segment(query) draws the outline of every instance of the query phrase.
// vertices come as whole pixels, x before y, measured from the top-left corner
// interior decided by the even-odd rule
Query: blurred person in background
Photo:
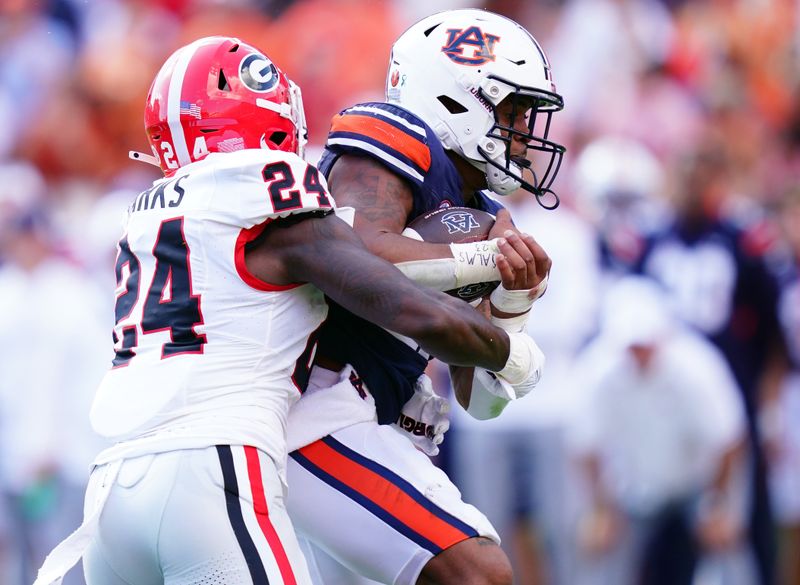
[[[582,404],[574,421],[571,443],[585,473],[588,487],[588,506],[577,533],[584,572],[576,582],[611,585],[691,585],[700,552],[719,554],[732,550],[742,543],[744,508],[737,476],[743,472],[744,414],[735,380],[721,353],[703,337],[676,323],[666,308],[666,300],[654,281],[630,276],[617,281],[606,293],[599,335],[581,355],[576,364],[578,391]],[[723,583],[754,583],[739,566],[729,567]]]
[[[578,212],[592,227],[605,288],[616,279],[633,271],[642,258],[648,238],[664,227],[669,218],[669,209],[663,198],[665,182],[663,165],[646,145],[635,139],[618,135],[601,135],[589,142],[578,154],[571,169],[571,186]]]
[[[778,526],[779,583],[789,585],[800,585],[800,488],[800,189],[796,186],[786,192],[780,204],[779,218],[787,248],[785,262],[779,271],[780,283],[779,318],[785,334],[791,367],[782,385],[779,397],[766,407],[759,418],[765,434],[772,437],[771,448],[768,454],[770,466],[771,492],[774,503],[776,522]]]
[[[31,583],[47,552],[79,522],[82,497],[86,484],[86,475],[94,453],[105,443],[90,430],[88,415],[92,389],[100,381],[109,355],[106,351],[107,330],[95,310],[99,297],[78,267],[59,251],[59,243],[44,196],[46,185],[37,170],[25,162],[10,162],[0,165],[0,349],[0,487],[4,506],[5,542],[14,550],[13,562],[3,568],[2,582],[16,585]],[[82,583],[81,575],[74,575],[66,583]]]
[[[440,12],[413,24],[393,45],[386,80],[386,101],[353,105],[334,118],[320,165],[335,196],[356,209],[354,228],[373,252],[394,262],[414,280],[441,291],[492,281],[503,281],[491,295],[492,321],[522,336],[531,304],[544,290],[551,261],[531,237],[514,231],[507,212],[490,195],[504,196],[521,189],[553,207],[558,201],[551,189],[564,148],[548,138],[551,118],[564,106],[553,86],[549,62],[535,39],[516,22],[487,11],[466,9]],[[385,583],[511,584],[511,567],[493,526],[480,511],[465,501],[450,479],[425,456],[435,455],[448,424],[446,399],[434,394],[424,373],[430,357],[415,344],[361,320],[334,304],[321,332],[314,371],[333,385],[306,393],[289,415],[290,444],[299,447],[290,457],[288,509],[300,535],[353,571]],[[401,235],[408,222],[430,211],[461,205],[498,214],[488,241],[452,245],[421,242]],[[525,396],[538,381],[543,361],[536,359],[536,371],[510,382],[478,368],[455,370],[452,376],[461,378],[455,394],[469,415],[482,419],[498,416],[507,404]],[[334,391],[353,404],[346,416],[328,416],[313,435],[301,421],[329,412]],[[433,429],[431,436],[416,436],[397,424],[402,415]],[[356,522],[363,530],[344,533],[339,527]],[[507,244],[519,252],[519,258],[508,255]],[[534,343],[531,355],[542,356]],[[513,279],[504,273],[513,266]]]
[[[0,160],[13,154],[29,125],[37,120],[38,115],[50,105],[51,97],[70,76],[78,49],[74,17],[68,1],[41,2],[33,0],[6,0],[0,4],[0,54],[4,55],[0,63],[0,120],[5,130],[0,138]]]
[[[759,427],[759,413],[777,396],[780,382],[786,370],[786,350],[777,315],[778,285],[771,265],[775,249],[775,234],[753,203],[744,206],[745,213],[738,212],[732,182],[735,176],[726,146],[712,141],[703,143],[683,159],[675,174],[672,189],[674,214],[667,226],[649,239],[636,270],[661,282],[677,317],[712,341],[728,360],[739,387],[746,414],[752,473],[749,533],[762,585],[774,583],[775,555],[774,526],[766,480],[765,439]]]

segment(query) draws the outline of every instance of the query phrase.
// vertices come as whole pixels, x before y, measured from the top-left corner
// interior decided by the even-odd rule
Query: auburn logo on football
[[[465,29],[447,29],[448,40],[441,50],[453,61],[459,64],[478,66],[495,60],[494,49],[496,43],[500,40],[499,36],[483,32],[480,27],[472,26]]]
[[[467,212],[457,211],[451,211],[443,214],[441,218],[441,223],[446,226],[448,233],[452,234],[457,232],[464,233],[468,233],[480,225],[473,215]]]

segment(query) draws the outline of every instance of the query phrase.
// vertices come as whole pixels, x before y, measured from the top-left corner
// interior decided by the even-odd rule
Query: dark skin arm
[[[357,210],[353,227],[371,252],[393,263],[409,260],[443,258],[451,256],[448,244],[434,244],[419,242],[400,235],[406,225],[413,203],[412,191],[408,183],[371,158],[343,154],[336,162],[327,181],[329,188],[339,206],[350,206]]]
[[[277,285],[304,282],[311,282],[339,304],[357,315],[381,326],[416,340],[425,351],[448,363],[479,366],[495,371],[503,368],[509,356],[509,339],[507,334],[460,301],[442,293],[421,287],[407,278],[393,265],[369,252],[354,231],[344,222],[332,214],[322,216],[305,216],[275,221],[267,227],[255,246],[246,252],[247,269],[258,278]]]
[[[410,185],[380,163],[368,157],[342,155],[335,163],[328,179],[328,185],[339,206],[350,206],[356,209],[354,228],[373,253],[394,263],[411,260],[445,258],[452,256],[449,245],[420,242],[400,235],[406,225],[413,206],[413,197]],[[551,262],[548,256],[529,234],[520,234],[514,226],[507,210],[503,209],[498,212],[496,221],[489,235],[490,239],[498,236],[500,253],[496,258],[504,286],[510,291],[534,288],[550,270]],[[464,181],[462,196],[469,207],[473,203],[473,192],[485,186],[483,174],[458,156],[450,156]],[[460,404],[466,409],[471,396],[473,368],[450,367],[455,395]],[[495,311],[495,316],[506,317],[512,316]]]
[[[353,227],[371,252],[393,263],[412,260],[448,258],[452,255],[448,244],[420,242],[400,235],[405,227],[413,206],[413,197],[411,187],[407,182],[373,159],[351,155],[341,155],[333,167],[327,184],[339,207],[348,206],[357,210]],[[501,254],[496,258],[506,286],[522,288],[528,279],[531,263],[537,260],[541,264],[546,258],[549,266],[549,260],[539,246],[532,250],[527,246],[534,240],[529,235],[524,242],[511,221],[510,214],[505,210],[501,210],[489,235],[490,238],[503,237],[509,241],[499,243]],[[465,200],[469,206],[473,199],[471,192]],[[509,237],[505,235],[509,230],[515,234]]]

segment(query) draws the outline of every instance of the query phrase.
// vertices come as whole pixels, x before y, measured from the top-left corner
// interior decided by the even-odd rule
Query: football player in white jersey
[[[565,148],[548,138],[551,116],[564,106],[552,82],[548,60],[535,39],[518,23],[484,10],[453,10],[429,16],[406,30],[394,44],[386,81],[387,101],[356,104],[334,117],[319,169],[329,180],[334,194],[356,209],[354,228],[373,252],[395,263],[413,279],[442,291],[482,281],[503,281],[491,295],[492,321],[512,332],[523,331],[533,301],[544,292],[551,260],[531,236],[512,232],[508,214],[485,190],[502,197],[523,188],[550,209],[559,202],[550,188]],[[309,558],[320,549],[354,572],[386,584],[512,584],[512,570],[494,529],[483,513],[463,501],[457,487],[416,446],[432,456],[447,427],[445,400],[435,395],[424,372],[429,355],[332,304],[322,331],[309,390],[290,411],[288,509],[294,525],[309,547]],[[420,242],[401,236],[407,223],[420,215],[449,206],[467,206],[498,214],[491,238],[505,236],[522,247],[521,262],[510,278],[493,265],[463,262],[491,242],[449,245]],[[536,367],[517,379],[496,377],[479,368],[453,371],[457,399],[476,419],[496,417],[510,400],[522,398],[539,380],[544,359],[537,347]],[[337,405],[336,418],[319,416],[332,402]],[[348,525],[359,525],[358,531],[341,530]]]
[[[301,158],[306,133],[300,91],[262,51],[235,38],[205,37],[178,50],[165,62],[151,86],[145,109],[145,127],[154,156],[131,153],[161,167],[165,175],[132,201],[116,261],[115,358],[98,390],[90,415],[94,429],[116,443],[97,456],[86,494],[84,524],[49,556],[39,574],[37,584],[55,582],[82,554],[88,584],[309,584],[310,577],[284,506],[287,412],[305,389],[316,346],[316,332],[328,313],[324,295],[359,315],[414,340],[428,352],[449,362],[480,366],[514,378],[530,367],[524,335],[508,334],[456,299],[415,285],[394,266],[367,251],[329,195],[324,178]],[[517,253],[511,242],[504,248],[511,257]]]

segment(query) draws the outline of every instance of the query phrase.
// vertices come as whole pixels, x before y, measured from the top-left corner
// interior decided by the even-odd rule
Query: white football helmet
[[[386,98],[418,115],[433,129],[446,148],[454,151],[485,173],[489,190],[501,195],[510,194],[521,187],[534,194],[544,207],[555,208],[559,200],[550,188],[559,169],[565,147],[548,139],[552,114],[563,108],[563,99],[555,90],[547,57],[533,36],[516,22],[485,10],[464,9],[443,12],[427,17],[413,25],[399,37],[393,46],[386,82]],[[511,103],[512,118],[525,115],[527,131],[520,131],[521,124],[501,125],[495,108],[507,98]],[[526,156],[512,156],[511,147],[514,136],[520,137],[535,157],[535,164]],[[523,169],[531,170],[531,175],[523,176]]]
[[[619,229],[623,225],[641,232],[651,232],[658,228],[670,215],[661,198],[665,182],[664,170],[661,163],[645,145],[633,139],[614,135],[604,135],[586,145],[575,160],[571,177],[578,205],[588,218],[604,233]]]

